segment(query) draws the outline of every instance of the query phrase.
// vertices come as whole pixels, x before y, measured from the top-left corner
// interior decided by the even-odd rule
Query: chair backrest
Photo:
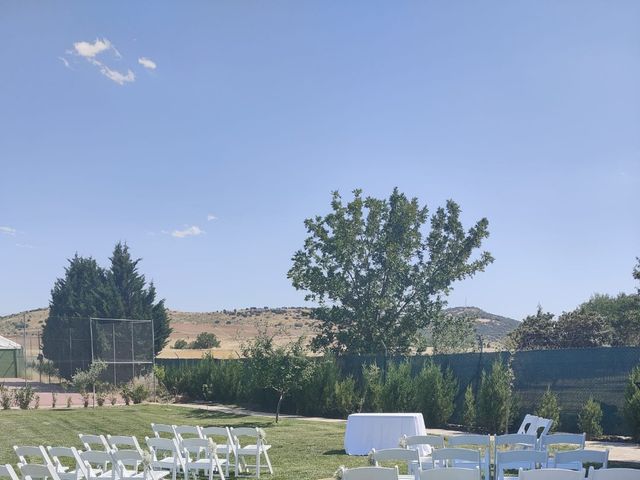
[[[480,469],[480,450],[460,448],[443,448],[434,450],[431,455],[434,467],[446,467],[444,466],[453,467],[455,461],[472,462]]]
[[[609,450],[597,450],[580,449],[576,450],[566,451],[556,453],[555,460],[556,465],[564,465],[574,463],[580,463],[583,468],[585,463],[593,463],[602,464],[602,468],[607,468],[608,462]]]
[[[40,465],[52,464],[48,454],[43,446],[13,446],[14,451],[19,458],[19,462],[25,464],[42,464]]]
[[[107,441],[112,451],[121,449],[130,450],[136,450],[142,454],[142,450],[136,437],[134,436],[127,436],[107,435]]]
[[[26,464],[20,463],[18,466],[24,480],[60,480],[59,476],[55,470],[52,465],[48,464],[44,465],[38,464]]]
[[[398,471],[397,467],[393,467],[389,468],[385,467],[360,467],[356,468],[345,469],[343,472],[342,480],[398,480]]]
[[[79,451],[79,455],[82,461],[90,466],[95,466],[100,468],[106,464],[113,464],[114,461],[111,452],[95,450]]]
[[[162,424],[151,423],[151,427],[155,437],[160,438],[175,438],[176,434],[172,425]]]
[[[183,425],[178,426],[172,426],[175,433],[176,438],[177,438],[181,441],[186,438],[201,438],[201,432],[199,426]]]
[[[258,437],[258,433],[257,428],[253,427],[230,427],[230,430],[235,437],[240,437],[244,436],[256,438]]]
[[[551,428],[553,424],[553,420],[540,417],[539,416],[535,431],[527,432],[538,436],[547,435]]]
[[[117,470],[118,476],[121,480],[127,476],[125,466],[133,466],[136,473],[139,466],[143,461],[143,457],[140,451],[133,449],[119,449],[111,452],[111,455],[115,464],[114,468]]]
[[[85,449],[85,450],[110,451],[111,449],[104,435],[84,434],[78,434],[79,438]]]
[[[459,468],[454,467],[450,468],[441,468],[424,470],[420,471],[420,480],[480,480],[480,471],[478,470],[466,468]]]
[[[519,473],[519,480],[583,480],[585,475],[584,471],[577,471],[562,469],[542,469],[540,470],[521,470]]]
[[[577,445],[579,449],[583,449],[585,445],[585,434],[561,433],[556,433],[552,434],[545,434],[540,437],[540,448],[544,450],[548,450],[548,447],[552,445]]]
[[[210,447],[209,440],[200,438],[187,438],[182,441],[182,449],[185,454],[185,458],[189,458],[193,454],[197,455],[203,452],[207,452],[207,455],[215,454],[215,452],[211,451],[209,447]]]
[[[61,471],[64,469],[65,465],[60,459],[65,458],[71,459],[75,466],[76,469],[81,468],[82,461],[76,448],[72,447],[57,447],[47,446],[47,451],[49,455],[56,470]]]
[[[444,448],[444,437],[437,435],[418,435],[414,436],[406,436],[406,443],[409,448],[422,445],[428,445],[434,448]]]
[[[636,469],[622,468],[616,468],[596,470],[590,466],[588,478],[591,480],[640,480],[640,470]]]
[[[417,450],[400,448],[390,448],[388,449],[372,450],[373,457],[376,462],[383,461],[393,461],[420,462],[419,453]]]
[[[489,447],[491,444],[491,435],[467,434],[462,434],[449,437],[447,442],[449,447],[460,446],[478,446]]]
[[[228,427],[218,427],[212,426],[210,427],[200,427],[200,436],[203,438],[213,438],[214,440],[217,438],[224,438],[227,443],[229,440],[229,431]]]
[[[517,432],[521,435],[531,434],[535,432],[538,428],[538,419],[541,417],[527,413],[524,417]]]
[[[511,450],[507,451],[498,451],[496,458],[496,465],[500,464],[519,463],[524,463],[539,465],[546,467],[548,459],[547,452],[535,450]]]
[[[174,457],[178,462],[182,457],[181,453],[175,439],[160,438],[152,437],[154,438],[145,437],[145,441],[155,461],[168,456]],[[161,455],[157,454],[161,453]]]
[[[499,446],[509,447],[513,449],[520,449],[528,447],[533,449],[537,444],[537,439],[536,435],[530,434],[505,434],[503,435],[497,435],[495,438],[495,446],[497,451]]]
[[[4,465],[0,464],[0,478],[7,478],[11,480],[19,480],[19,478],[12,466],[9,464]]]

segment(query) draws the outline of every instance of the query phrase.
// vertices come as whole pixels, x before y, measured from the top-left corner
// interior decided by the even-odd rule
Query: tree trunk
[[[284,393],[280,393],[279,399],[277,405],[276,411],[276,415],[275,420],[276,418],[276,423],[278,423],[279,419],[280,410],[282,401],[284,396]]]

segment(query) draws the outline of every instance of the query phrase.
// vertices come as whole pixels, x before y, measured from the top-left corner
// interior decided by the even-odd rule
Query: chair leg
[[[268,457],[268,452],[266,449],[264,452],[266,462],[268,467],[269,473],[273,475],[273,471],[269,456]]]

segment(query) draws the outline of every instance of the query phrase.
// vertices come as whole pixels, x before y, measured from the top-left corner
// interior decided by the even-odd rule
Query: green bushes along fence
[[[640,347],[619,347],[518,352],[512,355],[507,352],[404,357],[385,359],[381,356],[348,356],[335,358],[331,356],[315,359],[312,365],[313,373],[302,378],[299,388],[283,401],[283,412],[334,417],[343,417],[355,411],[422,411],[428,427],[450,424],[464,425],[474,420],[479,430],[504,430],[507,416],[511,425],[519,422],[523,414],[536,412],[547,389],[556,395],[560,414],[561,431],[579,431],[578,416],[591,397],[602,407],[602,427],[605,434],[631,434],[623,412],[629,374],[640,362]],[[215,360],[208,358],[200,360],[157,359],[157,363],[164,368],[164,383],[171,392],[196,400],[244,404],[271,411],[276,403],[274,392],[256,388],[250,384],[243,360]],[[497,360],[505,372],[492,372]],[[489,404],[497,398],[500,404]]]

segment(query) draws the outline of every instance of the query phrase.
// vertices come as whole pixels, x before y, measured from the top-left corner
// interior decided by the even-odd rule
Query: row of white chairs
[[[409,475],[405,480],[410,480],[419,472],[424,470],[457,467],[473,469],[483,473],[486,480],[490,479],[490,460],[486,452],[483,459],[480,450],[476,449],[453,447],[433,449],[428,457],[423,457],[417,449],[407,448],[396,448],[371,451],[370,456],[375,465],[379,466],[380,462],[397,461],[406,462]],[[560,451],[556,453],[555,457],[550,458],[547,451],[517,449],[513,450],[497,451],[494,466],[494,479],[503,480],[507,470],[533,470],[541,468],[557,468],[581,471],[589,464],[600,464],[605,470],[608,466],[608,450],[601,451],[593,450],[578,450]]]
[[[186,425],[172,425],[151,423],[151,427],[156,438],[173,439],[179,448],[188,438],[198,438],[216,441],[216,453],[224,457],[226,475],[229,476],[229,467],[233,460],[234,472],[236,476],[249,475],[259,478],[262,470],[266,469],[272,475],[273,469],[268,452],[272,446],[265,442],[264,433],[261,429],[254,427],[206,427]]]
[[[342,468],[339,477],[343,480],[402,480],[403,475],[399,475],[397,467],[374,467]],[[413,478],[417,480],[480,480],[480,474],[478,470],[466,468],[451,467],[438,469],[422,470]],[[519,470],[518,480],[583,480],[585,476],[585,470],[576,471],[572,470],[550,468],[550,469],[528,470]],[[587,478],[591,480],[640,480],[640,470],[623,468],[604,469],[596,470],[590,467]]]
[[[433,461],[432,454],[447,447],[451,449],[470,448],[480,453],[480,468],[486,479],[490,478],[491,461],[493,457],[496,470],[496,478],[502,478],[498,476],[502,465],[521,461],[529,463],[534,462],[541,463],[557,468],[570,468],[576,470],[582,468],[585,463],[601,463],[605,469],[608,461],[608,451],[590,450],[585,450],[585,434],[578,434],[557,433],[543,435],[539,438],[533,434],[506,434],[493,437],[489,435],[465,434],[451,436],[446,439],[439,435],[432,435],[404,436],[399,443],[409,449],[420,451],[421,447],[426,446],[433,453],[426,455],[420,456],[420,466],[424,469],[431,468]],[[558,451],[560,446],[565,449],[568,445],[573,447],[572,453]],[[516,460],[519,456],[524,460]],[[522,454],[512,452],[527,452]]]

